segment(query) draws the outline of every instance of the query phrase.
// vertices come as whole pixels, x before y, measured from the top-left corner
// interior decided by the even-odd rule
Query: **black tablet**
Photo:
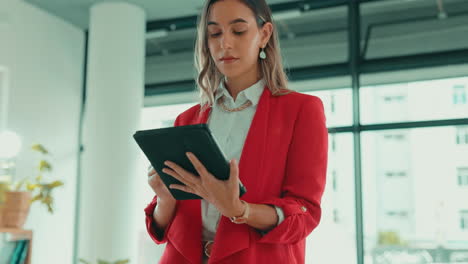
[[[172,184],[184,184],[171,176],[162,172],[162,168],[168,167],[163,163],[168,160],[174,162],[197,176],[198,174],[185,153],[190,151],[194,154],[212,175],[221,180],[228,180],[230,173],[230,167],[229,162],[220,148],[208,127],[206,123],[194,125],[182,126],[137,131],[133,137],[139,146],[175,199],[180,200],[197,199],[201,199],[200,196],[175,189],[168,188]],[[246,192],[245,187],[240,182],[240,197]]]

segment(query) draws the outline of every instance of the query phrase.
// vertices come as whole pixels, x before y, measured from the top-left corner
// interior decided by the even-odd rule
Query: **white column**
[[[144,95],[144,69],[146,20],[144,10],[137,6],[122,2],[102,2],[92,6],[90,13],[90,24],[88,48],[87,85],[83,138],[84,149],[82,163],[79,207],[78,258],[82,258],[94,263],[99,259],[113,262],[117,260],[131,258],[131,263],[135,263],[136,242],[135,237],[135,214],[141,214],[141,224],[145,224],[143,211],[135,211],[134,201],[135,193],[135,181],[147,180],[135,174],[138,159],[138,148],[132,137],[133,133],[139,128],[140,116]]]

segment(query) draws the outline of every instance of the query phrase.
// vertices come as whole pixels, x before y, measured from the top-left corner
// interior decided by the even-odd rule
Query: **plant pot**
[[[2,221],[2,226],[6,227],[15,228],[22,228],[26,220],[29,213],[31,197],[31,193],[24,191],[20,192],[14,191],[7,191],[5,194],[5,201],[2,207],[2,215],[1,213]]]

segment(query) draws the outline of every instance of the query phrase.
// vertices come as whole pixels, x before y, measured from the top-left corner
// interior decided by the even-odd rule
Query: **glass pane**
[[[461,49],[465,49],[468,42],[468,22],[468,6],[465,0],[454,0],[434,1],[418,0],[414,1],[402,0],[389,0],[385,1],[371,1],[361,4],[361,14],[362,18],[361,25],[362,38],[369,34],[369,40],[365,57],[367,59],[390,57],[447,51]]]
[[[365,264],[455,263],[468,262],[468,233],[466,213],[468,209],[468,193],[465,185],[461,186],[459,180],[468,164],[468,130],[466,126],[449,126],[445,127],[390,130],[362,132],[362,159],[365,256]]]
[[[328,127],[352,126],[352,93],[351,89],[347,88],[345,89],[339,89],[320,91],[314,91],[304,92],[302,93],[313,95],[319,97],[322,101],[324,105],[325,112],[327,124],[327,128]]]
[[[196,104],[196,102],[192,102],[194,103],[177,104],[161,106],[144,108],[142,112],[142,129],[153,129],[165,127],[172,127],[175,120],[179,114],[188,109]]]
[[[306,263],[334,264],[338,263],[355,264],[356,260],[355,225],[354,189],[353,138],[351,133],[341,133],[339,134],[329,134],[329,156],[326,188],[324,194],[322,201],[322,217],[319,227],[307,238],[306,259]],[[335,253],[338,248],[339,254]]]
[[[273,16],[279,33],[281,50],[284,58],[285,66],[291,68],[346,62],[348,56],[347,10],[346,6],[339,6],[330,8],[305,10],[301,11],[299,9],[295,10],[275,12]]]
[[[402,122],[444,119],[468,118],[468,77],[461,78],[455,78],[414,82],[401,83],[386,85],[372,86],[362,87],[360,95],[361,113],[361,124]]]

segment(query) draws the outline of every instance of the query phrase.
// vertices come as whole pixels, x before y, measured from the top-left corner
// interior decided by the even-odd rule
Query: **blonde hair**
[[[256,17],[257,25],[260,29],[267,21],[273,24],[273,30],[272,35],[264,49],[266,55],[266,59],[259,59],[261,75],[270,91],[275,96],[283,95],[292,92],[287,88],[288,84],[287,77],[283,69],[282,59],[280,49],[278,34],[276,30],[276,26],[272,19],[271,11],[265,0],[238,0],[250,8]],[[210,9],[213,4],[222,0],[207,0],[198,19],[197,26],[197,36],[195,46],[195,51],[194,62],[198,73],[197,84],[199,90],[200,104],[202,108],[213,106],[214,100],[214,94],[220,83],[224,78],[223,74],[218,70],[210,55],[207,37],[207,25]]]

